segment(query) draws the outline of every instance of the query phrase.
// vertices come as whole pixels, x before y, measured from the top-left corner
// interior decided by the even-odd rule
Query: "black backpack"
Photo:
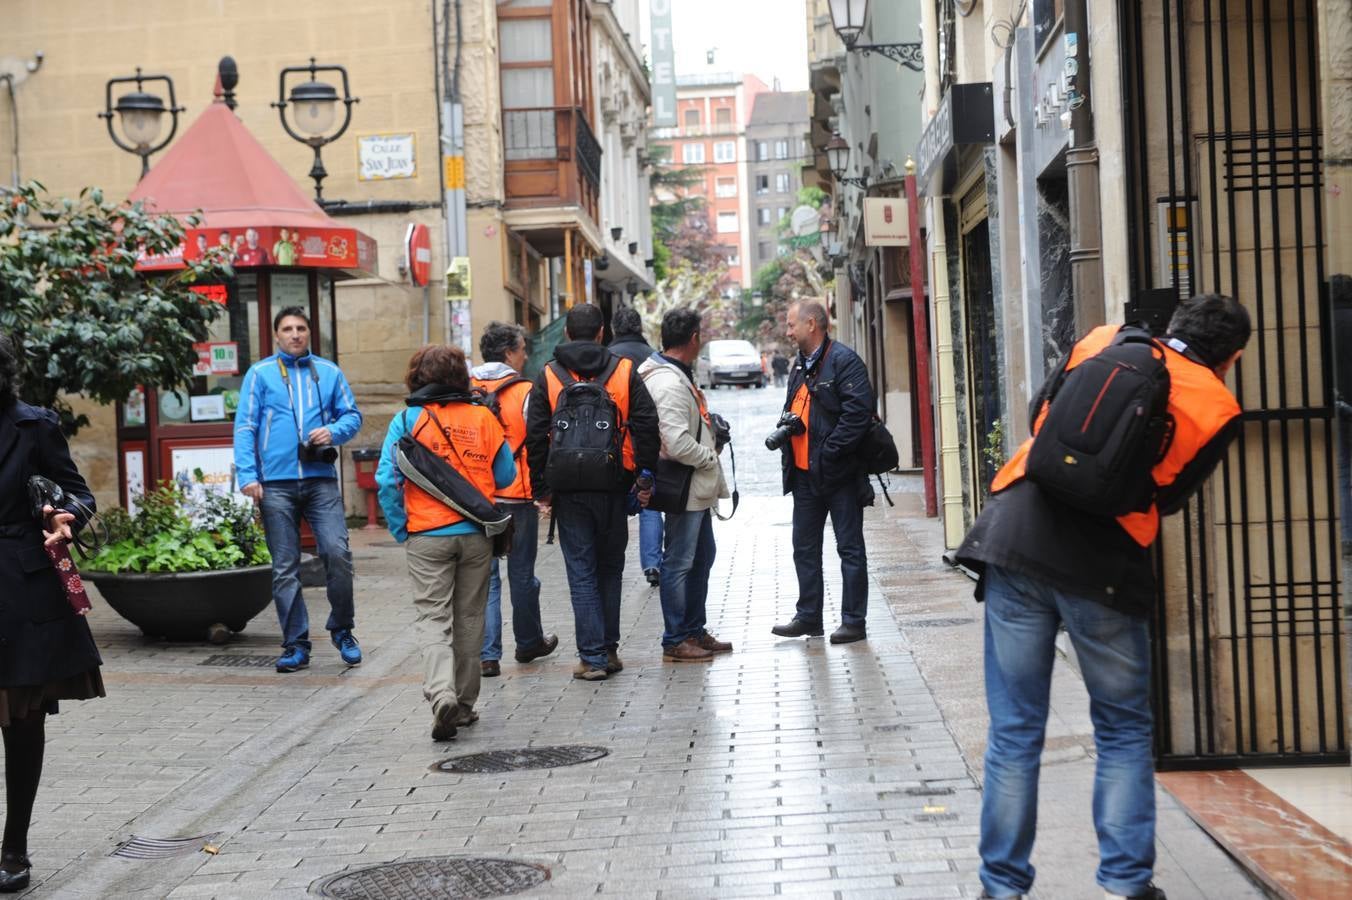
[[[899,453],[893,437],[879,417],[875,414],[856,451],[856,456],[865,472],[871,475],[880,475],[892,472],[899,467]]]
[[[1050,389],[1046,416],[1034,439],[1026,464],[1026,476],[1059,501],[1090,513],[1117,516],[1150,508],[1156,489],[1151,472],[1167,451],[1173,432],[1173,420],[1168,411],[1170,380],[1163,349],[1142,329],[1124,326],[1105,349],[1062,374]]]
[[[595,379],[581,380],[555,361],[549,364],[563,385],[552,413],[550,432],[550,447],[545,476],[551,490],[561,492],[618,492],[626,489],[623,456],[624,424],[620,420],[618,408],[604,385],[617,369],[621,359],[613,356],[606,368]]]

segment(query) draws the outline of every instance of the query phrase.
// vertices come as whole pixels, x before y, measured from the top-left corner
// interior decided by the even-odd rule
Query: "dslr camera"
[[[777,423],[776,429],[766,438],[765,444],[768,450],[774,451],[779,450],[786,446],[792,437],[802,435],[806,430],[806,426],[800,417],[795,413],[785,411],[781,416]]]
[[[720,452],[731,440],[731,434],[730,425],[726,419],[717,413],[710,413],[710,420],[715,440],[715,446],[716,452]]]
[[[298,455],[301,462],[310,463],[324,463],[331,464],[335,462],[338,456],[338,448],[331,445],[316,445],[309,440],[300,442],[298,449]]]

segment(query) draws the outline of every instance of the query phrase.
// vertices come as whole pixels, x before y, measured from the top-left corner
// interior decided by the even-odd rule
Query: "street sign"
[[[425,224],[410,224],[406,232],[405,244],[410,282],[416,286],[426,286],[430,281],[432,257],[430,232]]]
[[[905,199],[893,197],[872,197],[864,199],[864,219],[865,245],[870,247],[885,246],[903,247],[909,245],[907,206]]]

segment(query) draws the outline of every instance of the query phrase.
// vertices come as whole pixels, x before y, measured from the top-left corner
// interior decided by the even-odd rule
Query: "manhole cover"
[[[213,654],[202,660],[198,665],[203,666],[228,667],[256,667],[260,668],[273,667],[276,663],[277,656],[265,655]]]
[[[952,627],[974,623],[974,618],[936,618],[932,619],[910,620],[901,622],[902,627]]]
[[[573,765],[593,761],[608,755],[608,749],[591,746],[567,745],[561,746],[490,751],[450,758],[435,765],[432,770],[453,773],[480,774],[497,774],[516,770],[550,768]]]
[[[164,859],[190,855],[200,851],[219,836],[219,832],[206,835],[186,838],[162,839],[146,838],[133,835],[130,839],[119,844],[109,856],[133,859]]]
[[[457,898],[489,898],[518,893],[537,886],[550,878],[550,871],[542,866],[495,858],[442,857],[409,860],[366,868],[329,877],[316,884],[312,891],[322,896],[344,900],[453,900]]]

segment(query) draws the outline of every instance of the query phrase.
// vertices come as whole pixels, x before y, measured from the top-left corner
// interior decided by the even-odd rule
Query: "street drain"
[[[258,668],[271,667],[275,665],[277,657],[270,655],[213,654],[203,659],[198,665],[203,666],[246,668]]]
[[[567,766],[593,761],[608,755],[609,751],[601,747],[574,745],[490,751],[450,758],[434,765],[431,770],[450,773],[479,774],[495,774],[524,769],[537,769]]]
[[[207,835],[186,838],[164,839],[143,838],[133,835],[130,839],[119,844],[109,856],[145,860],[170,858],[190,855],[200,851],[218,837],[220,833],[212,833]]]
[[[934,618],[936,619],[904,620],[900,622],[902,627],[953,627],[974,623],[974,618]]]
[[[457,898],[490,898],[518,893],[536,887],[550,878],[550,871],[542,866],[503,859],[487,858],[442,857],[407,860],[371,867],[327,877],[312,888],[313,893],[339,900],[453,900]]]

